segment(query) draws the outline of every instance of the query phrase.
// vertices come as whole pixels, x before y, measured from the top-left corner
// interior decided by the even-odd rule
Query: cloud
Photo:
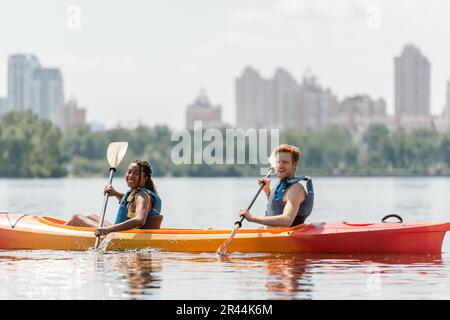
[[[225,50],[230,49],[246,49],[263,48],[267,48],[267,45],[275,45],[278,41],[272,38],[265,34],[258,32],[253,32],[244,30],[230,29],[225,32],[214,39],[201,45],[195,49],[196,55],[197,53],[204,54],[211,54],[216,52]]]
[[[279,0],[268,6],[262,7],[254,7],[239,8],[230,13],[229,18],[229,24],[239,26],[264,23],[284,23],[292,21],[325,22],[354,19],[360,19],[364,18],[367,8],[373,1],[364,0],[357,2],[350,0],[341,0],[337,2],[328,0]]]
[[[131,70],[138,70],[139,68],[135,58],[124,56],[92,56],[70,55],[63,55],[59,56],[48,56],[45,61],[41,61],[41,64],[45,66],[50,65],[59,65],[68,66],[72,69],[76,69],[79,72],[102,72],[106,70],[113,70],[119,72],[127,72]]]

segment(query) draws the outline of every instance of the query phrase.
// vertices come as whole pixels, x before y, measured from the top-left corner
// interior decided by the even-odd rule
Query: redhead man
[[[291,145],[283,144],[275,148],[274,152],[276,159],[275,169],[279,181],[276,187],[270,191],[270,179],[261,179],[258,183],[266,182],[263,189],[268,200],[267,210],[265,216],[259,216],[251,214],[247,209],[240,210],[240,216],[244,216],[248,221],[261,224],[272,227],[288,227],[302,224],[312,211],[314,195],[311,178],[307,177],[302,177],[296,178],[295,175],[300,155],[299,149]],[[299,182],[306,179],[308,188],[308,193]]]

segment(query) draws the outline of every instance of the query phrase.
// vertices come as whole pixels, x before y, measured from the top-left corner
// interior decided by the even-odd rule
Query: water
[[[0,251],[0,299],[450,299],[450,241],[447,235],[441,255],[339,255],[243,254],[235,253],[225,257],[209,253],[175,253],[147,250],[122,252],[25,251]],[[315,178],[316,201],[315,208],[308,222],[335,221],[368,222],[379,221],[386,214],[397,213],[407,221],[450,221],[449,178]],[[159,178],[156,182],[163,201],[164,226],[203,228],[210,226],[226,228],[231,230],[239,209],[247,206],[257,189],[255,178]],[[106,179],[0,180],[0,211],[23,213],[44,214],[65,219],[74,213],[99,212],[103,200],[101,191]],[[109,201],[106,219],[112,221],[118,206],[117,201]],[[251,211],[255,213],[264,213],[265,202],[262,195]],[[113,184],[120,190],[125,190],[124,178],[118,177]],[[256,227],[253,223],[244,222],[244,227]]]

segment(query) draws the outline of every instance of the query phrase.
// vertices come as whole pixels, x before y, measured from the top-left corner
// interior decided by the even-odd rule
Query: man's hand
[[[240,209],[239,215],[245,217],[246,220],[250,222],[254,221],[253,220],[253,217],[249,211],[248,209],[242,209],[241,211]]]
[[[263,188],[264,193],[265,191],[266,196],[269,196],[270,192],[270,184],[271,180],[268,178],[262,178],[258,180],[258,183],[260,187],[264,181],[265,183],[265,184]]]

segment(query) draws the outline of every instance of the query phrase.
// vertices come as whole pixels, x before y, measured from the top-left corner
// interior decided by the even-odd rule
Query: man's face
[[[276,159],[276,170],[278,178],[281,179],[288,178],[294,176],[296,171],[297,163],[298,162],[293,162],[292,155],[288,152],[281,152],[277,154]]]

